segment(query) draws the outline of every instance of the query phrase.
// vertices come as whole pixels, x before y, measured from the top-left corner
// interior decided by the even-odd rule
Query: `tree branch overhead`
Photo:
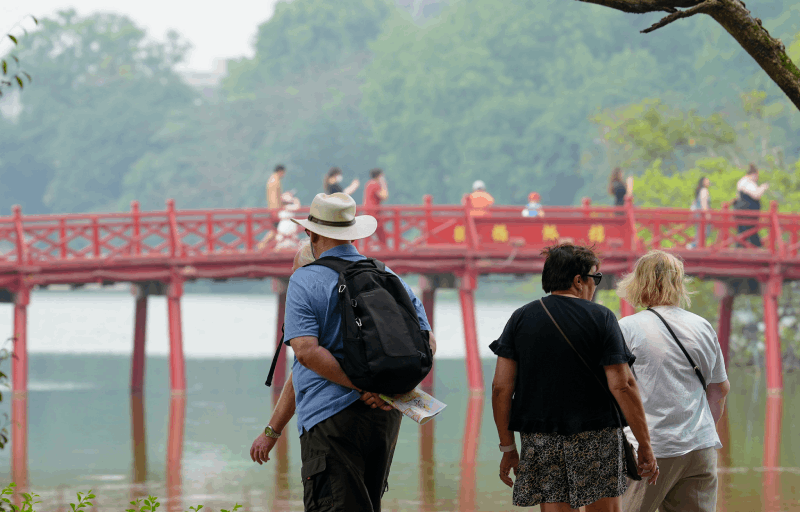
[[[641,33],[648,33],[665,26],[677,20],[700,14],[707,14],[725,28],[781,89],[800,111],[800,70],[787,55],[783,43],[778,39],[771,37],[758,18],[753,18],[742,0],[578,0],[578,1],[607,7],[624,12],[641,14],[652,12],[669,12],[670,14]]]

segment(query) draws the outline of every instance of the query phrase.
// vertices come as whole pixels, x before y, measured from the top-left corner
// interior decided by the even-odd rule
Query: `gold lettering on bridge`
[[[604,226],[599,224],[595,224],[590,227],[588,235],[589,241],[593,243],[602,243],[605,239]]]
[[[507,227],[505,224],[497,224],[493,226],[492,234],[492,238],[494,242],[503,243],[507,242],[509,238],[509,235]]]
[[[466,237],[465,227],[458,225],[460,226],[455,226],[453,234],[454,241],[458,243],[462,243],[465,241]]]
[[[544,241],[553,240],[559,240],[559,234],[556,225],[548,224],[544,224],[542,231],[542,237]]]

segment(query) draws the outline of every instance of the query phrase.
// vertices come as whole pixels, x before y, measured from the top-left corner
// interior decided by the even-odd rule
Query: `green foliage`
[[[21,506],[19,507],[12,503],[9,497],[13,495],[16,484],[12,482],[7,485],[0,493],[0,508],[4,509],[7,505],[12,512],[34,512],[33,504],[34,505],[42,502],[39,501],[33,501],[40,496],[35,493],[20,493],[23,499]]]
[[[42,502],[34,500],[40,497],[37,493],[18,493],[23,498],[22,505],[18,507],[11,500],[15,491],[16,484],[12,482],[0,491],[0,510],[4,510],[7,506],[11,512],[35,512],[34,505]],[[156,512],[156,509],[161,505],[157,497],[150,495],[143,500],[138,498],[129,503],[135,508],[126,509],[126,512]],[[87,493],[77,492],[77,503],[70,503],[70,508],[71,512],[77,512],[94,505],[90,500],[97,498],[90,489]],[[236,512],[243,507],[236,502],[231,510],[221,509],[220,512]],[[205,507],[201,505],[189,507],[192,512],[198,512]]]
[[[13,62],[13,67],[11,67],[8,59],[4,58],[0,59],[0,71],[2,71],[2,78],[0,78],[0,97],[2,97],[4,89],[18,87],[20,91],[23,90],[27,78],[27,83],[31,83],[32,79],[31,75],[21,68],[20,59],[15,55],[11,53],[10,58]],[[6,35],[16,48],[19,44],[18,37],[10,33]],[[40,22],[34,15],[30,15],[30,20],[31,18],[36,26]],[[27,35],[27,30],[24,30],[25,35]]]
[[[707,154],[711,147],[717,152],[724,150],[736,140],[736,134],[733,127],[718,112],[704,117],[693,110],[683,111],[679,108],[666,106],[660,99],[649,99],[638,103],[605,111],[592,117],[591,121],[598,125],[609,156],[609,166],[641,171],[641,166],[657,160],[666,164],[661,171],[676,172],[684,161],[696,155]]]
[[[3,133],[14,132],[14,145],[23,147],[2,154],[0,182],[14,183],[14,195],[37,194],[40,205],[56,211],[83,211],[110,207],[121,192],[123,177],[146,150],[153,147],[150,137],[160,126],[170,109],[190,104],[195,93],[172,70],[186,52],[186,45],[173,33],[164,44],[149,41],[144,32],[125,17],[111,14],[96,14],[81,18],[73,11],[63,11],[55,17],[40,20],[41,30],[28,35],[19,53],[38,80],[26,88],[21,110],[15,119],[1,119]],[[32,171],[20,174],[20,168]]]
[[[722,157],[741,169],[749,162],[780,168],[800,155],[800,115],[786,104],[785,96],[716,22],[700,16],[645,37],[636,33],[651,20],[627,16],[603,7],[565,2],[537,3],[532,0],[511,0],[501,5],[489,0],[415,1],[413,17],[389,0],[299,0],[278,3],[274,16],[259,26],[253,58],[231,61],[219,92],[203,96],[186,85],[175,68],[188,47],[175,33],[159,43],[126,18],[109,13],[81,17],[69,10],[40,23],[41,29],[20,40],[19,56],[34,79],[21,96],[8,94],[0,105],[0,192],[8,204],[21,203],[26,212],[126,209],[134,198],[146,208],[163,208],[165,198],[174,197],[180,207],[223,207],[264,205],[264,184],[272,166],[283,162],[289,169],[285,185],[307,203],[320,188],[322,174],[334,164],[343,168],[347,178],[366,180],[370,167],[385,168],[393,203],[419,202],[423,193],[432,193],[438,203],[459,201],[474,179],[484,179],[498,202],[522,204],[530,190],[541,192],[544,204],[574,204],[583,196],[605,201],[608,171],[619,163],[638,176],[659,159],[665,174],[694,169],[700,160]],[[797,31],[790,18],[800,7],[787,0],[765,0],[758,8],[771,33],[789,42]],[[800,41],[789,48],[800,52]]]
[[[127,508],[126,512],[155,512],[160,505],[157,497],[150,495],[143,500],[138,498],[129,503],[135,507],[128,510]],[[196,510],[199,510],[203,506],[199,506]],[[195,510],[195,508],[191,508],[191,510]]]
[[[383,21],[389,13],[391,4],[385,0],[342,0],[335,2],[324,0],[306,0],[291,2],[279,2],[276,6],[274,15],[259,27],[255,45],[256,53],[255,58],[229,62],[229,74],[222,86],[235,97],[245,96],[265,86],[273,86],[284,82],[287,78],[296,79],[298,75],[312,79],[318,71],[339,68],[346,64],[353,54],[366,53],[368,44],[379,35]]]

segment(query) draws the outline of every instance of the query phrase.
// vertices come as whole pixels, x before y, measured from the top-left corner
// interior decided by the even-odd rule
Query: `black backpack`
[[[321,265],[338,272],[338,291],[342,320],[341,331],[343,346],[343,356],[339,361],[343,369],[354,385],[364,390],[392,395],[412,391],[425,377],[432,368],[432,355],[427,334],[419,328],[419,322],[415,308],[399,277],[386,270],[384,264],[378,260],[368,259],[353,262],[334,257],[323,257],[307,265]],[[267,386],[271,382],[271,371]]]

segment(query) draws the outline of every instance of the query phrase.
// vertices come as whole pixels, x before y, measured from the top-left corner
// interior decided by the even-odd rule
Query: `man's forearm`
[[[289,376],[283,388],[272,415],[268,424],[277,432],[282,432],[295,413],[296,404],[295,399],[295,393],[292,380],[293,374],[290,372]]]
[[[339,363],[335,358],[330,351],[320,346],[315,346],[300,362],[302,365],[328,380],[345,387],[358,390],[344,372]]]
[[[641,444],[650,444],[650,438],[644,410],[636,382],[632,380],[624,391],[617,389],[612,389],[612,393],[616,399],[629,425],[636,440]]]

